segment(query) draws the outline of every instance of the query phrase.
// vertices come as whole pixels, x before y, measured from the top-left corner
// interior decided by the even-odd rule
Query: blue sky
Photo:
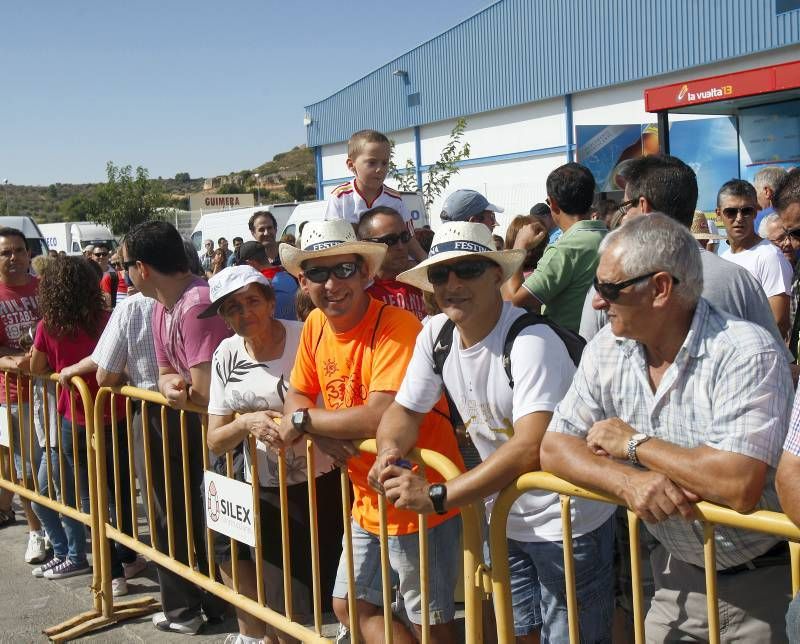
[[[256,166],[279,152],[304,142],[303,107],[330,94],[491,4],[492,0],[405,0],[401,3],[252,0],[138,0],[132,3],[91,0],[4,0],[0,44],[0,178],[18,185],[104,181],[106,161],[145,166],[153,177],[189,172],[192,176],[210,176]]]

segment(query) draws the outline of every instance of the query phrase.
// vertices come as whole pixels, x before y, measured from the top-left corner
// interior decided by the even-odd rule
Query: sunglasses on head
[[[488,267],[497,266],[494,262],[481,258],[477,259],[470,259],[450,264],[439,264],[431,266],[427,269],[428,281],[433,285],[440,285],[445,284],[448,280],[451,272],[455,274],[458,279],[465,280],[470,280],[475,279],[484,274]]]
[[[390,247],[395,245],[399,242],[408,243],[412,237],[410,232],[404,231],[398,234],[395,233],[386,235],[379,237],[366,238],[362,241],[366,241],[376,243],[383,243]]]
[[[741,212],[742,218],[748,218],[755,217],[757,210],[751,206],[740,208],[735,208],[731,207],[722,209],[721,212],[726,219],[735,220]]]
[[[311,267],[303,270],[304,277],[315,283],[322,284],[328,281],[332,273],[337,278],[342,280],[352,278],[358,271],[361,262],[345,262],[330,266]]]
[[[614,283],[606,282],[599,282],[596,276],[593,280],[593,285],[596,291],[602,298],[608,302],[616,301],[619,297],[622,290],[630,286],[648,279],[655,275],[661,271],[656,271],[642,275],[623,281]],[[676,284],[680,283],[677,277],[672,276],[673,283]]]

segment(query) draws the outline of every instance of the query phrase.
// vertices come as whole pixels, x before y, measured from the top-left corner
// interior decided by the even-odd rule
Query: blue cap
[[[480,193],[474,190],[466,189],[460,189],[449,195],[445,201],[440,217],[442,221],[468,221],[471,217],[476,216],[487,210],[497,213],[502,213],[504,209],[491,203]]]

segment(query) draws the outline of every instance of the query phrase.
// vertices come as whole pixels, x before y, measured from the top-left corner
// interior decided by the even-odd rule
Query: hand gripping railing
[[[624,502],[610,495],[585,489],[545,472],[534,472],[522,475],[500,493],[494,505],[490,525],[491,575],[497,621],[498,640],[501,644],[514,642],[514,623],[511,603],[506,526],[508,515],[512,505],[521,494],[533,490],[545,490],[560,494],[564,552],[564,559],[570,642],[576,644],[580,641],[578,630],[578,613],[572,552],[572,535],[570,505],[570,497],[578,497],[626,507]],[[696,516],[704,526],[704,554],[709,633],[709,641],[713,644],[720,642],[717,597],[714,528],[719,525],[771,534],[789,539],[790,544],[793,595],[797,593],[800,583],[800,531],[785,514],[768,511],[756,511],[746,514],[707,502],[701,502],[694,505]],[[639,518],[629,509],[627,513],[630,543],[631,573],[633,587],[634,633],[636,644],[645,642],[639,535]]]

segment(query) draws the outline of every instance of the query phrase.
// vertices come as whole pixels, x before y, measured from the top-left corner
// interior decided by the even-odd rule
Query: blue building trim
[[[567,162],[574,162],[573,114],[572,103],[572,95],[567,93],[564,97],[565,125],[566,133]]]
[[[321,146],[314,147],[316,183],[316,187],[317,199],[320,200],[324,199],[322,161],[322,153]]]
[[[515,160],[545,156],[556,154],[566,154],[569,159],[575,150],[575,144],[570,144],[569,146],[565,145],[508,153],[467,159],[456,162],[456,167],[466,167]],[[339,178],[323,180],[322,186],[338,185],[349,181],[352,177],[339,177]],[[418,176],[430,169],[431,165],[425,165],[417,164],[417,173]]]
[[[414,136],[415,154],[416,180],[417,190],[421,192],[423,187],[422,178],[423,171],[422,168],[421,145],[420,129],[418,125],[413,128]]]

